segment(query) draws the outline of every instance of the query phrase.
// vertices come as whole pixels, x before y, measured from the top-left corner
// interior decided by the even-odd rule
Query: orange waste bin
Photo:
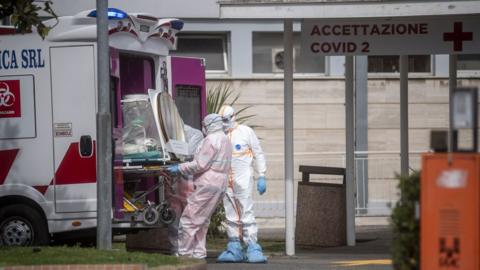
[[[433,270],[437,269],[446,270],[480,270],[480,251],[479,247],[480,233],[480,189],[479,181],[480,171],[480,153],[453,153],[451,157],[451,164],[447,153],[423,154],[421,181],[421,235],[421,249],[420,254],[421,270]]]

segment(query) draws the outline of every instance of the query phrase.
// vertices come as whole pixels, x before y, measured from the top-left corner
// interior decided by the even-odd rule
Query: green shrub
[[[417,216],[416,209],[418,209],[420,194],[420,172],[416,172],[408,176],[403,176],[399,177],[399,189],[401,193],[401,197],[392,212],[391,221],[393,228],[392,257],[394,268],[397,270],[415,270],[419,269],[419,249],[420,245],[419,238],[419,220]]]
[[[217,207],[215,211],[210,220],[207,237],[210,239],[226,238],[226,228],[224,227],[224,223],[226,219],[225,212],[223,205],[223,203],[220,203]]]

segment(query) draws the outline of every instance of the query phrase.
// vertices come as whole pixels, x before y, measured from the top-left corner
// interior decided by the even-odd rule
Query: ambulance
[[[6,27],[0,28],[0,245],[35,245],[48,244],[54,234],[69,232],[78,232],[96,227],[97,192],[96,165],[97,59],[96,26],[96,10],[88,10],[77,14],[47,21],[53,28],[44,41],[35,33],[17,34],[14,29]],[[162,177],[160,166],[179,159],[168,146],[170,130],[165,130],[166,123],[183,124],[199,129],[206,112],[205,67],[203,59],[170,56],[169,52],[176,49],[178,39],[177,34],[183,27],[183,21],[176,19],[161,19],[145,14],[129,14],[117,9],[109,8],[110,98],[114,145],[123,140],[127,128],[125,107],[131,108],[141,119],[146,113],[152,114],[158,131],[156,139],[144,138],[151,143],[131,148],[129,154],[136,154],[138,158],[125,159],[125,153],[120,153],[125,143],[115,146],[112,168],[114,177],[113,184],[112,227],[117,228],[146,228],[160,226],[173,220],[168,206],[161,197]],[[152,148],[151,142],[157,155],[145,157],[139,148]],[[155,101],[157,107],[152,107],[151,97],[159,97]],[[157,108],[159,114],[147,108]],[[163,123],[163,130],[157,126],[159,122]]]

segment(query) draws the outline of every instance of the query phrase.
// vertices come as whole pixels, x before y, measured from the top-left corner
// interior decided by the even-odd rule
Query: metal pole
[[[357,214],[367,214],[368,210],[368,130],[368,57],[365,55],[354,56],[354,62],[355,68],[354,72],[355,88],[354,92],[355,108],[355,149],[356,169],[355,167]],[[358,161],[362,161],[360,166]]]
[[[408,55],[401,55],[400,58],[400,126],[401,156],[401,174],[405,176],[409,175],[409,139],[408,108],[408,65],[409,67],[408,59]]]
[[[112,212],[112,144],[111,123],[109,85],[109,56],[108,33],[108,17],[107,12],[108,4],[108,0],[97,0],[97,53],[98,69],[97,73],[98,97],[97,128],[97,202],[97,248],[103,250],[107,250],[112,248],[112,230],[111,226]]]
[[[355,168],[354,161],[354,61],[353,56],[346,56],[345,67],[345,117],[346,121],[345,125],[346,135],[346,214],[347,246],[355,246],[355,193],[354,170]]]
[[[453,94],[457,86],[457,55],[449,55],[449,119],[448,142],[448,152],[450,153],[454,151],[455,150],[453,132],[453,113],[452,109],[453,101]],[[450,157],[449,159],[449,163],[451,161]]]
[[[284,34],[283,38],[284,46],[284,123],[285,165],[285,194],[286,216],[286,254],[290,256],[295,255],[294,214],[294,181],[293,170],[294,166],[293,137],[293,24],[292,19],[284,19]]]

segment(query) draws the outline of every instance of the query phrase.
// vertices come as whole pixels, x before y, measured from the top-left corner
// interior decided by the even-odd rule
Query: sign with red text
[[[403,55],[434,54],[478,54],[480,50],[480,16],[469,17],[415,18],[363,20],[324,20],[306,19],[302,22],[301,45],[301,52],[309,56],[314,55]]]

